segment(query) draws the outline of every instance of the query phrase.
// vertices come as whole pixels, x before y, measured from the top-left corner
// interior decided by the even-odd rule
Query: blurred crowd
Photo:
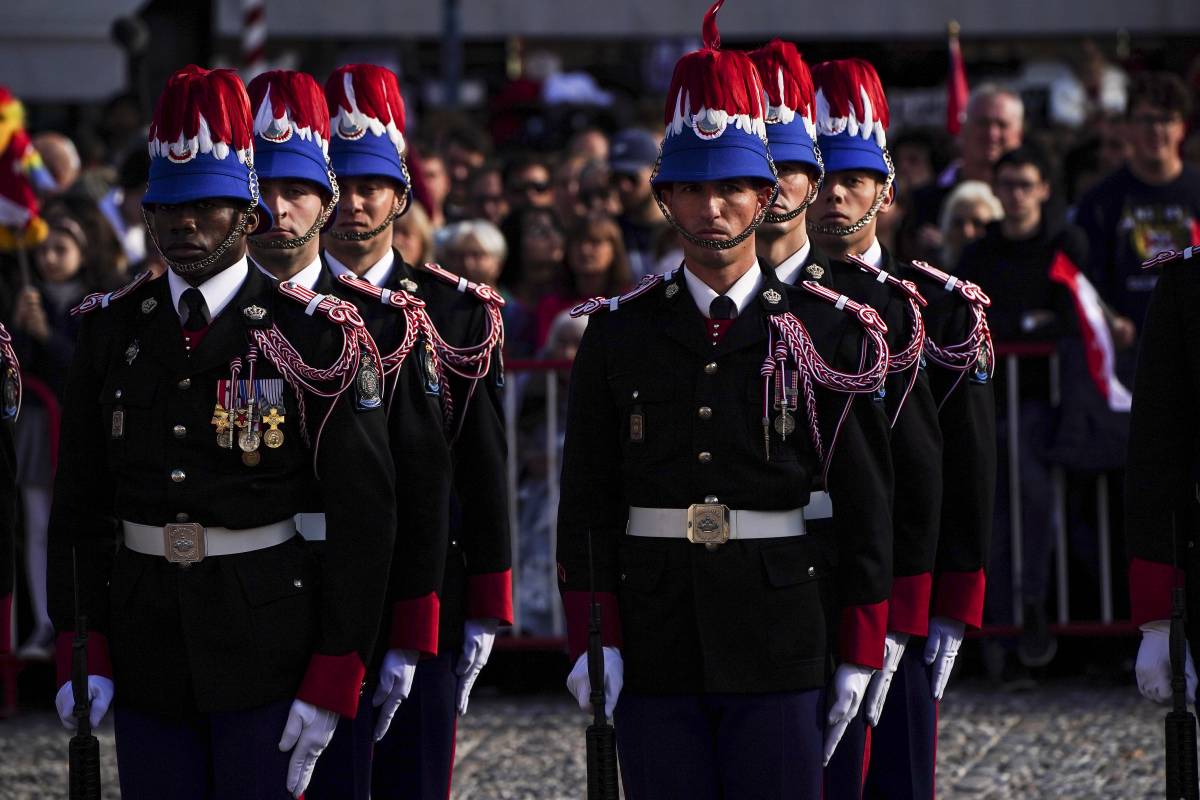
[[[1197,84],[1168,73],[1124,74],[1109,64],[1085,91],[1082,115],[1074,126],[1031,125],[1020,94],[998,84],[978,85],[971,95],[960,135],[952,139],[939,128],[896,129],[888,143],[897,174],[895,200],[879,217],[882,244],[903,259],[922,259],[977,282],[991,295],[990,326],[997,343],[1047,342],[1058,356],[1055,376],[1045,353],[1020,358],[1017,369],[996,368],[1001,458],[987,608],[988,622],[1011,625],[1021,613],[1022,635],[990,652],[989,665],[996,679],[1013,680],[1054,658],[1054,641],[1046,626],[1054,611],[1051,573],[1057,524],[1069,528],[1074,618],[1098,616],[1096,476],[1106,475],[1113,487],[1110,514],[1117,521],[1127,413],[1113,408],[1088,376],[1088,353],[1073,295],[1049,275],[1060,253],[1096,288],[1116,355],[1116,378],[1130,387],[1138,332],[1154,280],[1139,263],[1159,251],[1200,243],[1200,134],[1196,134]],[[662,131],[657,127],[574,126],[561,148],[524,149],[467,117],[430,118],[410,139],[409,160],[416,202],[395,227],[395,245],[408,262],[435,260],[456,273],[499,287],[505,299],[506,355],[512,365],[507,390],[517,393],[518,593],[522,634],[552,634],[555,627],[552,533],[556,481],[549,478],[564,431],[567,373],[521,369],[520,359],[571,360],[587,321],[571,319],[567,310],[587,298],[623,293],[642,276],[678,267],[682,252],[649,187]],[[29,387],[18,433],[29,605],[21,652],[28,656],[49,655],[52,633],[45,607],[44,558],[57,414],[77,325],[67,311],[87,293],[118,287],[140,269],[163,269],[144,228],[140,205],[149,167],[142,116],[115,100],[102,136],[88,135],[87,159],[61,132],[30,131],[55,183],[41,197],[50,238],[24,261],[9,259],[0,266],[0,319],[14,333]],[[1019,597],[1012,590],[1007,442],[1019,441],[1022,558]],[[1119,524],[1112,544],[1116,596],[1124,597]],[[1053,487],[1061,474],[1068,514],[1059,516]],[[1008,403],[1019,404],[1015,437],[1009,426]]]

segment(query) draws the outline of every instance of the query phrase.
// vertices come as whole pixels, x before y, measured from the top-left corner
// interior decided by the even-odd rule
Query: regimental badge
[[[667,286],[665,292],[665,296],[669,299],[675,297],[680,291],[678,283],[672,283]]]
[[[379,375],[374,364],[369,361],[365,360],[361,364],[355,381],[356,397],[356,405],[358,410],[363,411],[378,408],[382,405]]]
[[[971,377],[972,382],[979,384],[986,384],[990,376],[990,364],[988,356],[988,352],[985,348],[981,348],[978,355]]]
[[[399,281],[399,285],[401,289],[409,293],[416,293],[418,286],[416,282],[409,278],[404,278]]]
[[[266,309],[257,305],[251,305],[243,309],[243,314],[246,319],[251,322],[258,323],[262,322],[266,317],[267,313]]]
[[[442,388],[434,355],[434,350],[431,343],[425,341],[421,350],[421,357],[420,361],[425,380],[426,393],[433,396],[440,396]]]
[[[818,264],[813,263],[805,267],[805,272],[811,276],[815,280],[820,280],[824,274],[824,269]]]
[[[782,295],[774,289],[768,289],[761,294],[763,298],[769,305],[777,305],[782,299]]]
[[[158,304],[156,298],[149,298],[141,303],[141,312],[144,314],[149,314],[154,311]]]
[[[111,439],[116,440],[120,440],[124,438],[125,426],[125,412],[121,406],[116,406],[112,413],[110,435]]]
[[[140,351],[139,341],[136,338],[127,348],[124,355],[127,364],[132,365],[133,362],[137,357]]]
[[[18,383],[19,375],[12,366],[4,368],[0,389],[0,419],[11,420],[16,419],[19,404]]]

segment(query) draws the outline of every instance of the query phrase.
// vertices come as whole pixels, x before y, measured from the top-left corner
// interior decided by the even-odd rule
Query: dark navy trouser
[[[379,710],[371,704],[372,691],[365,691],[360,699],[355,719],[341,718],[331,742],[319,758],[305,796],[305,800],[371,800],[371,771],[374,730]]]
[[[799,692],[747,694],[717,693],[682,695],[654,695],[623,692],[614,713],[621,774],[626,800],[820,800],[821,767],[826,695],[823,688]]]
[[[445,800],[449,799],[454,757],[457,719],[456,696],[458,677],[454,671],[459,654],[445,653],[419,662],[411,693],[399,708],[384,739],[376,744],[372,768],[371,800]]]
[[[290,800],[286,785],[290,752],[281,752],[278,747],[293,699],[289,698],[249,710],[167,717],[122,708],[114,703],[114,721],[121,797],[125,800],[224,800],[231,797],[241,800]]]

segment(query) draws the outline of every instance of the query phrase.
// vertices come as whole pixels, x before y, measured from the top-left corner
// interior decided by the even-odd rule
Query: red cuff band
[[[512,586],[512,574],[510,569],[501,572],[485,573],[468,576],[467,599],[467,618],[473,619],[494,618],[499,620],[502,625],[511,625],[513,621]]]
[[[0,596],[0,654],[4,654],[11,651],[11,621],[12,595],[8,594]]]
[[[87,638],[87,674],[112,678],[112,667],[107,639],[104,634],[89,630]],[[56,666],[58,686],[61,686],[72,679],[72,648],[74,636],[74,631],[66,631],[58,634],[56,641]]]
[[[934,602],[933,616],[941,616],[959,621],[972,628],[981,628],[986,586],[986,575],[981,568],[971,572],[945,572],[938,575],[936,596]]]
[[[416,650],[428,656],[437,656],[439,631],[440,601],[436,593],[431,592],[421,597],[395,601],[392,607],[392,616],[389,637],[389,646],[393,649]]]
[[[894,576],[889,606],[888,630],[920,637],[927,636],[932,583],[932,574],[928,572],[910,576]]]
[[[568,591],[563,593],[563,601],[567,630],[568,651],[572,662],[587,650],[591,603],[591,593],[582,591]],[[615,594],[607,592],[596,592],[595,597],[601,609],[601,632],[603,645],[618,648],[622,647],[622,640],[618,602]]]
[[[357,653],[351,652],[337,656],[316,654],[312,656],[304,678],[296,695],[298,699],[324,709],[333,711],[346,718],[353,719],[356,715],[361,690],[366,671],[362,661]]]
[[[842,661],[873,669],[882,669],[888,614],[888,600],[873,604],[844,607],[842,611],[839,629],[839,653]]]
[[[1183,585],[1184,575],[1182,570],[1171,565],[1135,558],[1130,561],[1129,578],[1131,609],[1131,621],[1138,626],[1150,621],[1169,619],[1172,615],[1172,589],[1178,585]]]

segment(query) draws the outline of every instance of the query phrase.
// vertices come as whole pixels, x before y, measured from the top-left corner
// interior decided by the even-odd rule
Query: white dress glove
[[[604,671],[605,711],[606,717],[611,719],[623,685],[623,660],[618,648],[604,646],[603,651]],[[591,686],[588,671],[588,655],[585,651],[577,660],[566,681],[567,687],[584,711],[591,712],[592,708],[590,701]]]
[[[306,789],[318,758],[331,741],[338,723],[338,714],[297,699],[293,701],[278,748],[284,752],[291,751],[287,776],[287,790],[298,799]]]
[[[1141,625],[1143,634],[1136,659],[1135,671],[1138,688],[1142,695],[1149,700],[1163,704],[1172,702],[1171,673],[1169,647],[1170,620],[1158,620]],[[1195,697],[1197,686],[1197,677],[1190,648],[1185,645],[1185,671],[1187,696],[1189,703]]]
[[[386,733],[394,716],[400,705],[409,695],[414,680],[416,667],[420,656],[417,650],[393,649],[386,653],[380,668],[379,682],[372,699],[372,706],[381,707],[374,734],[375,741],[380,741]]]
[[[455,671],[459,677],[456,702],[458,712],[461,716],[466,713],[471,690],[477,678],[489,659],[500,622],[494,618],[466,620],[464,627],[464,641],[463,650]]]
[[[866,719],[873,728],[879,721],[893,677],[898,668],[909,638],[908,633],[890,632],[886,634],[883,667],[872,676],[864,702]]]
[[[91,704],[89,718],[92,728],[98,727],[110,707],[114,694],[114,685],[112,680],[104,676],[89,675],[87,679],[88,685],[88,694]],[[74,733],[77,729],[77,721],[74,716],[75,704],[72,687],[72,682],[68,681],[57,692],[55,702],[59,718],[65,728]]]
[[[941,700],[953,668],[960,647],[965,635],[965,623],[945,617],[935,617],[930,620],[928,636],[924,654],[924,662],[928,665],[933,665],[931,680],[931,689],[934,700]]]
[[[834,674],[831,688],[834,699],[828,714],[823,759],[823,764],[827,766],[849,723],[858,712],[865,695],[869,682],[875,670],[858,665],[846,663],[839,666]]]

